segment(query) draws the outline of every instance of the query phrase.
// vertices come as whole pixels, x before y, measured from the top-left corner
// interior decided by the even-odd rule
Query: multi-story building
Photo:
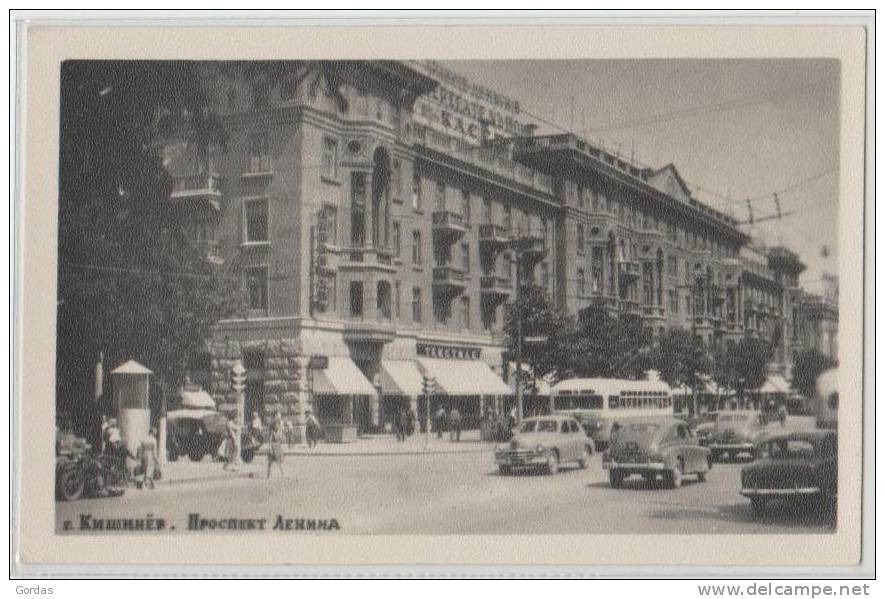
[[[656,336],[671,326],[689,327],[707,343],[730,342],[763,329],[783,314],[783,282],[764,261],[756,265],[744,257],[749,240],[734,219],[697,201],[672,164],[657,170],[641,167],[572,135],[538,136],[516,101],[468,81],[434,63],[363,61],[326,63],[223,64],[212,69],[217,111],[230,135],[225,146],[198,156],[181,147],[169,164],[177,179],[172,197],[193,225],[193,234],[228,274],[243,280],[242,309],[215,327],[205,354],[195,361],[193,379],[204,382],[223,407],[233,407],[227,372],[237,358],[247,369],[246,411],[281,412],[301,417],[311,408],[327,426],[345,422],[347,431],[381,428],[403,408],[415,409],[423,421],[424,407],[416,401],[425,375],[435,378],[442,398],[472,421],[508,393],[501,333],[505,303],[515,296],[516,264],[512,241],[519,238],[525,275],[546,288],[558,306],[573,313],[595,303],[615,315],[636,315]]]

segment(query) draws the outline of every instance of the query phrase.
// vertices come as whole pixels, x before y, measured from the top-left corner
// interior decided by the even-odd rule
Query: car
[[[809,430],[772,435],[761,445],[760,459],[741,470],[741,494],[749,499],[754,513],[762,515],[769,501],[776,500],[794,501],[803,499],[816,500],[826,508],[834,507],[837,494],[837,468],[838,458],[837,433],[832,430]]]
[[[627,476],[639,474],[649,482],[654,482],[660,475],[670,488],[681,487],[685,475],[696,475],[699,482],[704,482],[712,466],[709,449],[701,446],[687,424],[681,419],[636,418],[617,423],[613,430],[609,449],[603,456],[603,468],[609,471],[609,480],[611,488],[619,488]]]
[[[573,417],[581,426],[585,433],[593,442],[593,453],[598,450],[601,450],[607,447],[610,429],[613,419],[609,417],[601,414],[597,411],[577,408],[571,409],[556,410],[555,414]]]
[[[713,428],[707,436],[707,443],[714,461],[719,461],[726,455],[730,458],[735,458],[741,455],[747,455],[751,460],[755,458],[758,444],[773,430],[765,415],[757,411],[745,410],[737,410],[720,413]]]
[[[715,429],[720,412],[716,411],[711,411],[705,413],[694,420],[694,422],[688,422],[698,440],[702,446],[707,446],[711,435]]]
[[[187,455],[192,461],[200,461],[207,455],[214,456],[217,452],[226,435],[227,427],[227,418],[218,411],[211,409],[180,409],[167,412],[167,456],[170,461],[176,461],[180,455]]]
[[[495,446],[495,460],[501,474],[509,474],[515,469],[521,468],[542,467],[550,474],[556,474],[563,463],[574,462],[582,469],[587,468],[593,449],[592,440],[588,438],[580,424],[571,416],[556,414],[548,416],[527,418],[517,428],[517,432],[508,444]]]

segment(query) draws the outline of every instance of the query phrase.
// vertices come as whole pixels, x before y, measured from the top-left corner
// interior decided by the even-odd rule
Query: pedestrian
[[[320,434],[320,426],[317,419],[310,410],[306,410],[306,436],[309,448],[312,448],[316,446],[318,442]]]
[[[251,424],[250,425],[252,434],[256,440],[259,445],[262,441],[262,427],[263,423],[257,411],[253,412]]]
[[[410,409],[408,412],[407,431],[407,436],[412,436],[415,431],[415,424],[417,419],[417,415],[414,409]]]
[[[157,428],[153,427],[149,430],[149,434],[140,441],[137,451],[137,457],[143,477],[143,488],[155,489],[155,484],[154,480],[156,466],[158,459]]]
[[[778,409],[778,416],[781,426],[784,427],[786,426],[787,414],[786,406],[782,403]]]
[[[281,478],[285,476],[282,465],[284,455],[283,444],[284,438],[281,422],[274,422],[269,436],[269,447],[267,461],[267,478],[270,478],[273,464],[276,463],[279,469]]]
[[[404,442],[406,438],[410,424],[409,422],[410,418],[408,413],[404,407],[398,414],[396,425],[398,441]]]
[[[461,426],[461,415],[457,408],[453,408],[449,415],[449,425],[450,441],[460,442]]]
[[[225,470],[236,470],[236,466],[240,443],[240,429],[237,416],[228,420],[226,429],[225,448],[226,459],[223,468]]]
[[[291,447],[292,443],[292,426],[290,421],[291,420],[287,419],[283,421],[284,434],[286,439],[287,447]]]
[[[435,418],[435,423],[437,435],[437,439],[442,439],[443,431],[447,417],[444,407],[440,406],[436,413]]]

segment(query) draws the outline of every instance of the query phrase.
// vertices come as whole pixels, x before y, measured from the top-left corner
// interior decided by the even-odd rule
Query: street
[[[123,497],[56,503],[56,529],[80,533],[81,516],[90,515],[91,519],[143,518],[148,514],[164,519],[170,532],[187,531],[190,513],[208,519],[267,519],[269,529],[280,514],[285,519],[335,519],[343,534],[479,534],[588,533],[611,534],[819,533],[833,531],[832,523],[812,510],[771,505],[766,516],[754,517],[747,500],[738,494],[741,463],[716,464],[704,484],[688,478],[682,488],[673,490],[647,484],[638,477],[626,480],[622,489],[611,489],[599,455],[595,455],[587,471],[565,466],[555,477],[535,472],[510,476],[499,476],[491,451],[445,455],[333,456],[288,457],[284,463],[285,479],[276,470],[268,481],[264,477],[264,456],[257,457],[252,469],[261,477],[205,481],[167,486],[160,482],[154,491],[129,488]],[[206,461],[192,467],[220,470],[220,465]]]

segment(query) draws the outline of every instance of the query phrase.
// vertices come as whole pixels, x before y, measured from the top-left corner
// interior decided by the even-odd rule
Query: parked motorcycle
[[[84,496],[93,497],[99,497],[118,496],[123,494],[128,480],[128,473],[125,463],[125,458],[107,454],[99,454],[88,450],[78,454],[59,456],[59,460],[56,470],[56,489],[59,497],[68,501],[74,501]]]

